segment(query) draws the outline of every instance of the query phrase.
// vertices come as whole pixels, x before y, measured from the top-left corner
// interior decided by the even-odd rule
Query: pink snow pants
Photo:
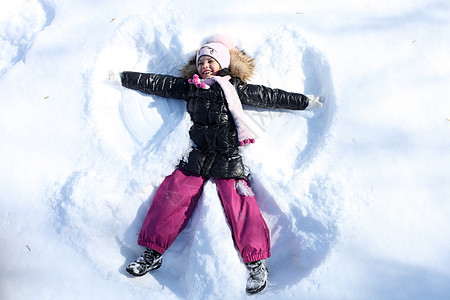
[[[155,250],[162,254],[169,248],[179,234],[186,226],[192,214],[203,189],[203,185],[207,179],[179,168],[170,175],[166,177],[156,193],[139,235],[138,244]],[[269,230],[260,212],[253,194],[246,181],[233,179],[215,179],[226,217],[231,228],[235,244],[242,256],[245,263],[270,257],[270,241]]]

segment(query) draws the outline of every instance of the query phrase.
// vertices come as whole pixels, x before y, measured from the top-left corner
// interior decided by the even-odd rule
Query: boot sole
[[[265,289],[267,282],[265,282],[262,286],[257,289],[253,290],[246,290],[246,291],[248,294],[253,295],[258,293]]]

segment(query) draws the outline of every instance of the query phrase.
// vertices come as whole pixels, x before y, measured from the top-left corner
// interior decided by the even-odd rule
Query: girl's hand
[[[114,83],[112,84],[117,84],[121,86],[122,84],[121,75],[123,74],[113,71],[110,70],[108,74],[108,78],[109,82]]]
[[[325,101],[324,97],[316,96],[318,97],[311,95],[306,95],[306,96],[308,100],[308,105],[306,108],[306,109],[321,108],[323,105],[324,99]]]

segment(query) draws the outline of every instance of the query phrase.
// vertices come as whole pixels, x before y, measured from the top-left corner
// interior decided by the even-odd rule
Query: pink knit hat
[[[219,64],[222,69],[224,68],[228,68],[230,64],[230,53],[228,48],[223,44],[219,42],[212,42],[206,44],[200,48],[201,49],[197,52],[196,63],[197,67],[198,65],[198,61],[200,57],[205,56],[209,56],[215,59]]]

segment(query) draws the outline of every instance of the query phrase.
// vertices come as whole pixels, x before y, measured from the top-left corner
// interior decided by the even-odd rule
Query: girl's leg
[[[245,263],[265,259],[270,257],[270,239],[269,230],[260,212],[253,193],[245,180],[225,179],[216,179],[219,192],[223,205],[225,213],[232,230],[235,243],[241,254]]]
[[[152,249],[163,254],[173,242],[178,235],[185,227],[194,210],[203,188],[204,178],[179,168],[178,167],[170,176],[166,177],[156,193],[139,235],[138,244]]]

